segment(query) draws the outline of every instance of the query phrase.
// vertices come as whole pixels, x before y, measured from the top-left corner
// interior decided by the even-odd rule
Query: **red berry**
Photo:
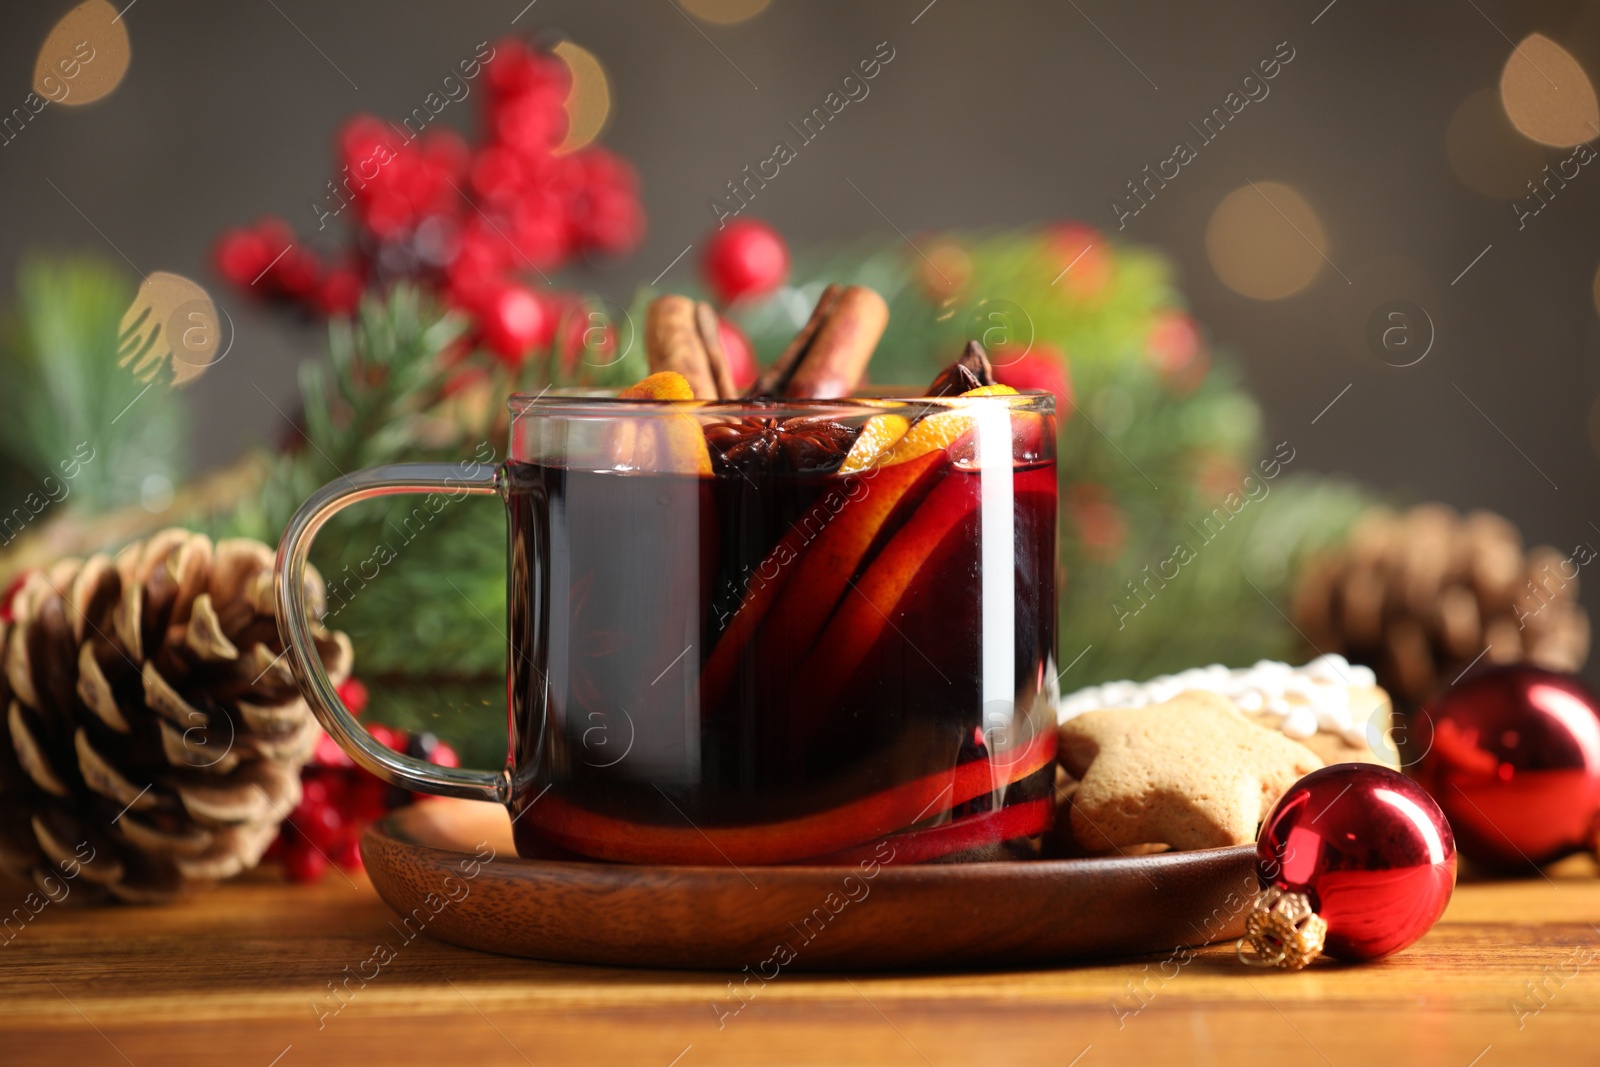
[[[255,231],[266,247],[269,261],[285,248],[294,246],[297,242],[294,232],[286,222],[276,217],[268,216],[257,221]]]
[[[403,732],[387,725],[376,723],[370,723],[367,728],[372,738],[381,744],[395,751],[404,751],[407,743],[407,738]]]
[[[360,851],[358,839],[353,837],[340,842],[330,854],[331,860],[340,868],[351,871],[362,870],[364,866]]]
[[[251,230],[240,228],[227,230],[218,241],[214,253],[214,262],[219,273],[232,284],[241,287],[249,287],[270,262],[271,254],[267,253],[265,243],[258,234]]]
[[[1165,382],[1181,392],[1186,392],[1195,387],[1204,376],[1207,366],[1198,328],[1190,316],[1178,311],[1169,310],[1157,313],[1146,338],[1146,355]]]
[[[323,734],[319,737],[313,759],[313,765],[329,768],[349,768],[354,767],[354,763],[340,745],[327,735]]]
[[[1095,483],[1076,483],[1069,487],[1065,504],[1069,525],[1074,529],[1085,552],[1089,557],[1101,562],[1110,562],[1117,558],[1126,539],[1127,525],[1124,513],[1116,504],[1105,487]]]
[[[367,706],[369,697],[368,689],[358,678],[351,676],[336,687],[336,694],[354,716],[360,716]]]
[[[301,299],[311,296],[319,284],[321,270],[319,262],[315,254],[301,247],[291,245],[270,268],[267,277],[278,291],[294,299]]]
[[[724,304],[746,297],[763,295],[777,288],[788,277],[789,253],[781,236],[770,226],[755,219],[736,221],[717,232],[708,245],[703,265],[705,280]]]
[[[962,244],[950,238],[936,236],[926,241],[924,253],[916,259],[915,265],[922,288],[931,300],[942,302],[957,295],[967,288],[974,274],[974,267],[970,253]]]
[[[459,187],[472,161],[472,154],[465,142],[455,131],[436,127],[420,142],[423,157],[438,178],[447,178]]]
[[[718,334],[725,358],[734,386],[742,391],[755,381],[759,373],[752,346],[746,335],[736,326],[724,318],[719,317]]]
[[[552,108],[542,95],[526,94],[511,98],[497,108],[494,117],[494,134],[501,143],[523,154],[548,151],[562,141],[567,131],[567,118],[564,107]]]
[[[493,50],[493,57],[485,67],[484,73],[490,93],[498,101],[536,88],[541,74],[536,55],[526,42],[517,37],[508,37],[496,43]]]
[[[0,595],[0,620],[9,623],[14,621],[14,599],[32,573],[32,569],[24,569],[15,576]]]
[[[397,138],[393,129],[382,120],[372,115],[358,114],[345,123],[337,137],[341,165],[348,169],[348,175],[341,173],[335,186],[341,185],[348,179],[350,188],[359,192],[361,187],[374,180],[377,174],[395,154]]]
[[[1054,284],[1065,292],[1084,299],[1100,295],[1109,280],[1113,264],[1109,243],[1106,237],[1093,227],[1078,222],[1065,222],[1049,228],[1047,235],[1056,274]]]
[[[315,295],[316,306],[326,315],[350,315],[357,309],[364,289],[364,279],[358,271],[348,267],[339,267],[329,272],[322,280]]]
[[[300,812],[294,820],[296,827],[309,841],[325,851],[335,844],[346,827],[346,821],[343,813],[332,804],[324,804]]]
[[[527,179],[521,160],[516,154],[500,146],[490,145],[475,155],[471,163],[470,174],[471,187],[478,195],[486,200],[498,203],[513,200]]]
[[[493,353],[509,366],[516,367],[535,349],[548,344],[554,327],[553,318],[540,297],[526,286],[505,283],[492,293],[479,315],[479,326],[485,343]]]
[[[572,378],[580,374],[584,360],[594,365],[604,366],[614,361],[616,346],[616,330],[603,312],[592,309],[580,301],[560,301],[561,338],[559,349],[562,372]]]
[[[396,191],[386,189],[374,193],[364,206],[363,221],[372,234],[381,239],[399,238],[414,223],[416,214],[408,200]]]
[[[1041,390],[1052,394],[1056,397],[1058,418],[1065,420],[1070,414],[1073,391],[1065,357],[1056,347],[1037,342],[1030,351],[1008,363],[995,362],[994,371],[996,381],[1020,390]]]
[[[286,849],[283,859],[284,870],[290,880],[299,883],[308,883],[320,881],[328,866],[328,859],[304,842],[299,842],[298,847]]]
[[[393,791],[392,787],[374,778],[370,778],[360,789],[355,790],[347,802],[349,818],[354,825],[363,827],[386,815],[392,808],[391,798]]]
[[[637,244],[644,232],[644,216],[638,200],[638,177],[626,161],[601,148],[591,147],[558,159],[554,174],[555,184],[565,192],[574,240],[581,247],[611,253],[627,251]]]
[[[438,766],[444,767],[457,768],[461,766],[460,756],[448,742],[438,741],[428,756],[429,761]]]
[[[297,811],[313,809],[327,805],[331,799],[329,782],[326,777],[313,774],[314,768],[303,775],[302,788],[302,799]]]

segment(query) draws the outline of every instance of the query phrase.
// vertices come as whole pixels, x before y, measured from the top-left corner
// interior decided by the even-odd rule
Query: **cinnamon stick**
[[[666,295],[651,301],[646,316],[645,341],[647,363],[651,372],[674,371],[681,374],[689,381],[695,399],[715,400],[721,396],[711,357],[703,338],[694,301],[679,295]]]
[[[730,371],[721,342],[718,315],[709,303],[699,302],[695,307],[697,331],[707,354],[709,367],[718,397],[722,399],[733,399],[736,394]]]
[[[888,322],[889,310],[883,298],[871,288],[851,286],[839,293],[782,390],[784,396],[828,399],[849,396],[860,382]]]
[[[973,389],[997,384],[992,367],[982,346],[977,341],[969,341],[961,357],[941,372],[928,387],[927,395],[935,397],[955,396]]]
[[[791,379],[809,351],[821,327],[828,317],[843,290],[841,286],[833,283],[824,289],[809,319],[773,365],[760,375],[747,393],[746,397],[771,397],[791,394],[788,389]]]

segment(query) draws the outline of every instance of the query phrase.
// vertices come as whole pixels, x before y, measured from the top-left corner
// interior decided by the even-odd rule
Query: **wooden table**
[[[1580,856],[1551,869],[1548,880],[1463,883],[1439,927],[1410,951],[1380,964],[1346,967],[1324,963],[1297,975],[1246,971],[1224,945],[1205,950],[1180,970],[1156,957],[1132,962],[1019,972],[837,977],[783,974],[719,1027],[711,1002],[724,1002],[729,975],[592,968],[481,955],[418,938],[341,1008],[328,990],[387,938],[392,915],[363,879],[331,875],[317,887],[288,887],[263,874],[176,906],[87,910],[50,906],[0,950],[0,1064],[292,1067],[314,1064],[640,1064],[657,1067],[721,1064],[1110,1064],[1435,1064],[1488,1067],[1511,1063],[1596,1063],[1600,1054],[1600,883],[1594,861]]]

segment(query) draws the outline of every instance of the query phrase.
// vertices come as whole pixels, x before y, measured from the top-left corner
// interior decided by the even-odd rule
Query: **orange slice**
[[[875,470],[849,482],[844,491],[832,490],[790,531],[756,573],[761,577],[748,588],[746,599],[720,637],[700,678],[705,707],[716,707],[724,700],[755,642],[754,661],[764,673],[781,678],[809,651],[854,574],[885,528],[917,506],[949,464],[944,454],[931,454],[889,470]]]
[[[907,433],[910,423],[905,417],[897,414],[881,414],[872,417],[866,422],[839,470],[840,474],[857,473],[875,465],[879,459]]]
[[[713,470],[701,423],[690,414],[672,412],[667,414],[619,418],[612,433],[612,461],[620,468],[658,472],[709,475]],[[693,389],[684,375],[672,371],[664,371],[650,375],[618,394],[619,399],[681,401],[694,399]]]
[[[971,535],[983,503],[980,479],[957,476],[945,476],[855,581],[851,582],[807,657],[795,671],[796,683],[807,687],[807,699],[813,707],[832,707],[837,703],[888,628],[900,629],[895,620],[901,617],[905,599],[918,581],[931,580],[939,558],[948,558],[950,548]],[[1030,492],[1018,492],[1017,507],[1033,506]]]
[[[916,422],[879,460],[885,465],[899,463],[936,450],[947,449],[975,424],[971,414],[958,409],[947,409],[926,416]],[[1017,395],[1017,389],[1004,385],[977,387],[959,395],[963,397],[977,397]]]

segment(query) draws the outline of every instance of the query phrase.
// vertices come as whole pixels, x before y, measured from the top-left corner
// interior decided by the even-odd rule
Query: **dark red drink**
[[[517,842],[526,855],[556,847],[595,858],[662,863],[752,864],[847,861],[891,839],[895,861],[1026,855],[1049,825],[1054,754],[1056,482],[1052,415],[1011,414],[1011,463],[976,463],[973,431],[847,474],[840,470],[869,410],[861,415],[705,419],[710,473],[605,469],[600,463],[514,462],[508,467],[511,510],[511,713]]]

